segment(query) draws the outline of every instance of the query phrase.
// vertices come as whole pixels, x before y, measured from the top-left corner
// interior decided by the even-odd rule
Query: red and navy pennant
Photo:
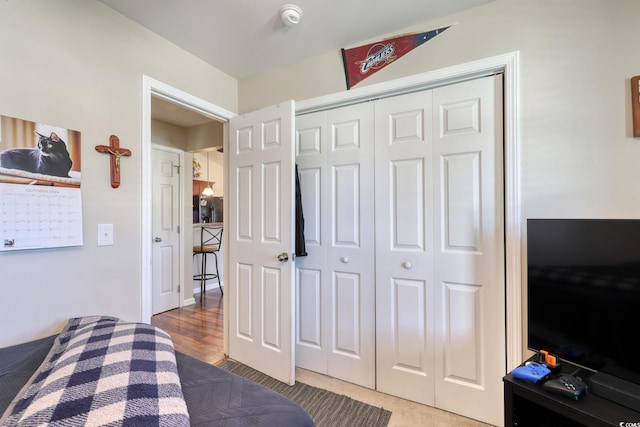
[[[400,36],[383,40],[365,45],[348,49],[342,49],[342,53],[348,89],[411,51],[449,28],[449,26],[430,31]]]

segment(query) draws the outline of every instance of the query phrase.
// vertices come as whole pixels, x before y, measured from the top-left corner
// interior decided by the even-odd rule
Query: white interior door
[[[152,253],[152,315],[179,307],[180,298],[179,294],[180,286],[180,249],[178,227],[179,223],[180,187],[179,169],[180,161],[179,153],[165,150],[160,148],[152,148],[152,155],[152,198],[153,202],[152,221],[153,238]]]
[[[294,384],[294,292],[293,267],[295,206],[293,148],[294,102],[290,101],[285,103],[231,119],[229,123],[229,187],[231,191],[226,197],[228,206],[229,277],[226,284],[229,316],[229,356],[234,359],[288,384]]]
[[[373,106],[370,102],[296,117],[297,139],[296,158],[299,168],[305,218],[305,237],[309,255],[296,261],[297,315],[296,365],[370,388],[375,388],[375,323],[374,230],[374,169]]]

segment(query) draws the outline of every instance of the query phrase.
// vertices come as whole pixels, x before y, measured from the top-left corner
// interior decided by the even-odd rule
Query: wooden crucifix
[[[109,139],[109,145],[96,145],[95,150],[101,153],[107,153],[111,155],[110,172],[111,184],[112,188],[118,188],[120,184],[120,158],[123,156],[131,156],[131,150],[120,148],[119,143],[119,138],[112,134]]]

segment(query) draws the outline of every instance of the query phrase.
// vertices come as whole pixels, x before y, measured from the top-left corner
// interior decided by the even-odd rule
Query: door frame
[[[521,226],[520,163],[519,59],[519,50],[508,53],[448,67],[403,78],[306,100],[296,102],[296,114],[309,113],[367,101],[378,98],[404,94],[500,73],[504,75],[503,110],[503,140],[505,251],[505,307],[506,361],[505,374],[517,366],[522,362],[523,349],[522,332],[522,291]]]
[[[142,322],[150,323],[152,314],[152,198],[152,151],[151,130],[151,98],[155,97],[223,123],[223,136],[224,146],[226,146],[227,120],[237,115],[232,112],[147,76],[142,74],[142,110],[141,131],[142,135],[141,148],[141,171],[142,175],[141,208],[141,245],[142,255],[141,278],[141,299],[140,318]],[[184,242],[186,233],[192,231],[192,217],[184,215],[185,208],[182,205],[180,222],[181,242]],[[184,304],[184,290],[191,287],[185,283],[181,289],[180,304]],[[189,165],[186,165],[184,160],[186,156],[182,155],[182,170],[189,170]],[[184,190],[186,183],[183,172],[181,176],[181,185]],[[224,257],[223,272],[228,258]],[[186,256],[183,250],[182,256],[186,264]],[[184,277],[190,277],[185,270]],[[227,212],[223,212],[223,216],[227,216]],[[224,302],[226,314],[226,298]]]
[[[506,325],[506,372],[521,363],[523,351],[522,340],[522,293],[520,159],[519,62],[519,51],[508,53],[414,75],[407,77],[302,101],[296,101],[296,115],[356,103],[383,96],[391,96],[457,82],[497,73],[504,73],[504,141],[505,269],[506,299],[505,303]],[[151,322],[151,201],[151,96],[156,96],[225,123],[224,145],[227,152],[227,121],[236,114],[144,75],[142,75],[142,86],[142,232],[141,317],[143,322]],[[225,257],[225,267],[230,261]],[[225,350],[227,336],[225,327]],[[227,211],[223,216],[228,217]]]

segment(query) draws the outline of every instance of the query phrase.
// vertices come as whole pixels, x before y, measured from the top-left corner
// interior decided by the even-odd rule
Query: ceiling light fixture
[[[302,9],[296,5],[290,4],[286,4],[280,7],[280,15],[282,23],[286,26],[293,26],[297,25],[300,21],[302,14]]]

